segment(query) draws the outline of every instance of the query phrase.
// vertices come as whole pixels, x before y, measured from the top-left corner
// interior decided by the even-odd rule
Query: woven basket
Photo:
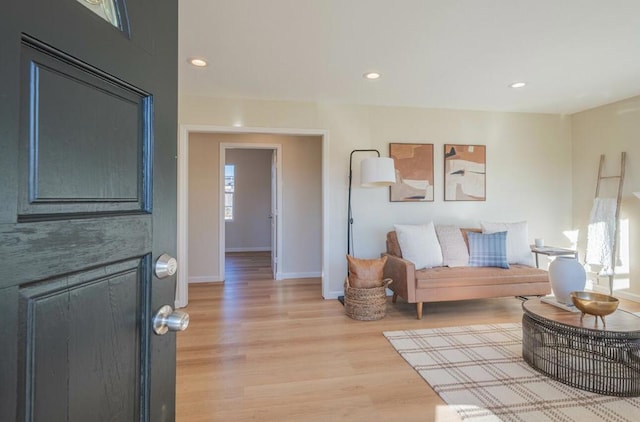
[[[346,277],[344,287],[345,293],[344,302],[346,315],[355,320],[378,320],[384,318],[386,314],[386,288],[393,281],[390,279],[384,279],[382,287],[364,288],[355,288],[349,286],[348,277]]]

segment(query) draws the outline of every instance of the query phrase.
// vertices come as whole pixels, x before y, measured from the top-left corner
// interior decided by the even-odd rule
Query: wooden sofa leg
[[[394,305],[397,301],[398,294],[394,292],[392,298],[392,303],[394,303]]]
[[[417,304],[416,302],[417,319],[421,320],[422,318],[422,312],[423,304],[422,302],[418,302]]]

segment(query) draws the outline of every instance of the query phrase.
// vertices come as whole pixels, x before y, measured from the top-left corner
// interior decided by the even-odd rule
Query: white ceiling
[[[640,0],[180,0],[180,31],[179,50],[180,93],[219,97],[231,97],[462,109],[552,113],[573,113],[640,94]],[[210,62],[207,68],[195,68],[185,61],[192,56],[204,57]],[[362,74],[374,70],[383,74],[377,81],[364,80]],[[529,84],[520,90],[507,87],[513,81],[525,81]]]

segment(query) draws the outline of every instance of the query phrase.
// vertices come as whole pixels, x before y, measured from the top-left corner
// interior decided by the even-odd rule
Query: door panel
[[[23,334],[19,346],[21,383],[25,394],[19,407],[24,412],[25,420],[100,420],[102,414],[116,415],[116,420],[136,420],[139,413],[138,397],[141,390],[140,365],[141,343],[145,341],[138,317],[146,305],[144,298],[148,292],[148,284],[144,281],[148,258],[125,262],[37,283],[29,283],[20,290],[20,306],[19,325]]]
[[[75,0],[25,0],[0,2],[0,143],[0,251],[6,263],[0,282],[0,304],[5,321],[0,328],[0,419],[15,421],[174,421],[175,381],[175,332],[159,336],[151,335],[151,317],[160,306],[174,302],[175,276],[160,280],[153,276],[152,263],[163,253],[175,254],[177,95],[177,0],[117,0],[128,18],[117,29]]]
[[[149,95],[99,71],[75,60],[59,51],[24,36],[21,52],[21,97],[22,101],[20,133],[21,153],[21,190],[19,220],[31,215],[135,211],[144,211],[149,208],[150,170],[151,99]]]

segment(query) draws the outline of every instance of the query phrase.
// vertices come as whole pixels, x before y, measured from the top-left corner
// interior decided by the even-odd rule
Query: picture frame
[[[486,145],[444,144],[444,201],[486,201]]]
[[[394,160],[394,164],[396,176],[396,182],[390,186],[390,202],[434,202],[434,145],[425,143],[389,143],[389,156]]]

